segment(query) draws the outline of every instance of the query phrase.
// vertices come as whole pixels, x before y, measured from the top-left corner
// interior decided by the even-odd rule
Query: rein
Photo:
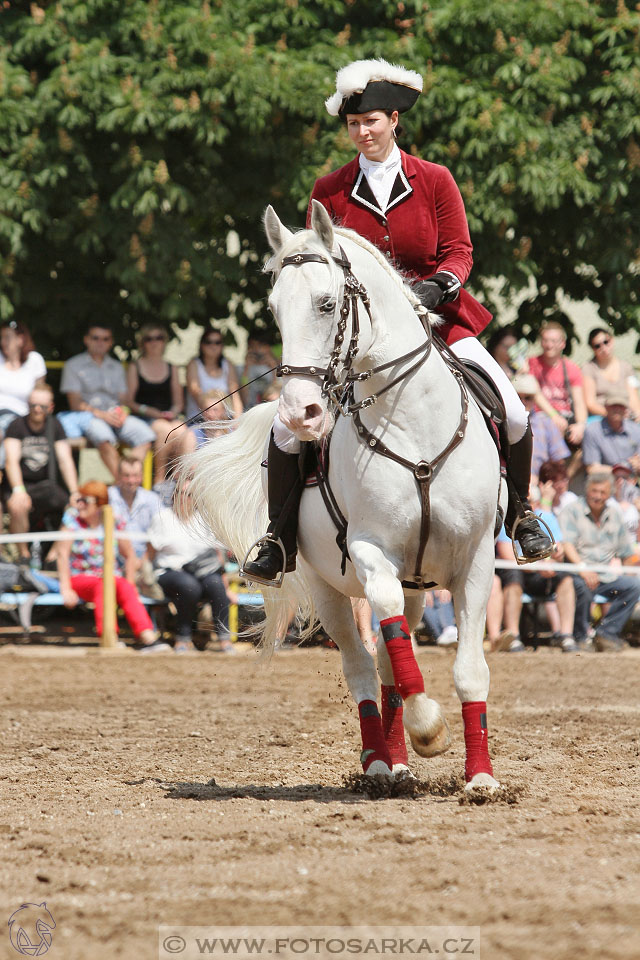
[[[340,257],[332,257],[333,261],[343,269],[345,277],[344,293],[332,352],[327,367],[282,365],[277,368],[277,376],[303,375],[322,379],[322,391],[344,416],[352,416],[357,435],[373,451],[412,471],[418,486],[421,504],[420,538],[413,575],[401,581],[404,588],[423,589],[434,586],[433,582],[425,583],[421,574],[422,565],[431,527],[430,487],[434,471],[464,439],[468,418],[469,396],[462,372],[449,361],[447,352],[440,351],[445,363],[457,381],[461,395],[461,411],[459,423],[446,447],[431,461],[421,460],[415,463],[394,452],[365,426],[360,416],[360,411],[374,404],[380,396],[418,369],[429,357],[434,342],[432,329],[428,321],[424,322],[427,338],[424,343],[398,358],[386,362],[361,373],[352,372],[353,362],[357,354],[360,329],[357,303],[361,299],[371,322],[372,318],[369,297],[365,288],[352,273],[350,263],[341,246]],[[330,437],[318,457],[318,475],[320,491],[329,514],[338,530],[336,541],[342,553],[341,571],[344,577],[349,556],[347,544],[347,522],[340,509],[328,480]],[[377,374],[414,358],[415,362],[378,391],[357,402],[353,401],[353,386]],[[296,266],[311,262],[330,263],[326,257],[313,253],[299,253],[283,259],[282,266]],[[343,362],[341,378],[337,371],[350,312],[352,316],[351,339]]]

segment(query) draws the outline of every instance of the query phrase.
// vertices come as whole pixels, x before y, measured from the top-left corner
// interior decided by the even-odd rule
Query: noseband
[[[277,369],[277,377],[301,375],[322,379],[322,395],[338,408],[343,415],[350,416],[357,410],[371,406],[381,395],[410,374],[428,358],[433,343],[431,327],[426,325],[427,340],[405,355],[360,373],[351,372],[358,350],[360,327],[358,304],[360,299],[372,324],[370,300],[366,289],[352,273],[351,264],[340,245],[340,257],[332,256],[332,261],[342,268],[344,273],[344,291],[333,348],[326,368],[315,366],[295,366],[281,363]],[[376,394],[372,394],[356,404],[353,400],[353,383],[367,380],[375,374],[414,358],[418,358],[416,363],[387,384]],[[329,263],[327,258],[319,254],[309,252],[296,254],[283,259],[281,267],[299,265],[312,262]],[[348,318],[352,314],[351,337],[339,375],[338,371]]]

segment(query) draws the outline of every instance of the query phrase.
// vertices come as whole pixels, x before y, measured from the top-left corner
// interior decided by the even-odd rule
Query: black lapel
[[[398,173],[387,204],[386,212],[400,203],[413,193],[413,190],[401,166]]]
[[[359,174],[350,196],[355,200],[381,217],[384,215],[370,187],[367,179],[362,169],[360,169]]]

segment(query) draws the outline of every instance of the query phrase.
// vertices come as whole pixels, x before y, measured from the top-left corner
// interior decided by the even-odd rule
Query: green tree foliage
[[[45,354],[67,356],[79,350],[79,336],[90,318],[110,324],[125,347],[137,326],[150,319],[180,324],[226,315],[233,294],[261,299],[269,286],[260,269],[265,246],[260,216],[269,201],[292,227],[302,226],[313,179],[354,155],[344,129],[324,111],[323,100],[333,92],[335,69],[358,57],[382,56],[422,71],[426,91],[406,119],[405,148],[450,167],[465,197],[475,250],[474,287],[491,305],[497,289],[508,298],[524,288],[537,291],[521,307],[520,326],[534,332],[544,316],[559,315],[558,293],[595,300],[602,316],[621,332],[638,322],[640,119],[640,13],[631,3],[578,0],[366,0],[211,0],[57,0],[28,4],[0,1],[0,317],[18,316],[31,325]],[[241,239],[237,250],[227,244],[230,229]],[[250,325],[239,304],[239,320]]]

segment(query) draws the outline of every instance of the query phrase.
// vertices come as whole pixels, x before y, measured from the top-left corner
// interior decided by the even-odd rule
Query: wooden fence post
[[[117,637],[116,607],[114,522],[113,511],[111,505],[104,505],[102,511],[104,533],[103,598],[103,626],[100,641],[101,648],[115,648],[118,642]]]

